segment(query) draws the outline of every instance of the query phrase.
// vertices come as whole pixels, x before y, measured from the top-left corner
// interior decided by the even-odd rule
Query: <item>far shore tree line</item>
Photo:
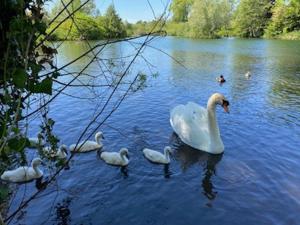
[[[298,0],[228,0],[173,0],[169,8],[171,15],[164,28],[167,34],[173,36],[179,36],[195,38],[214,38],[229,37],[254,38],[300,39],[300,1]],[[71,17],[61,25],[52,36],[52,40],[80,40],[87,39],[91,40],[113,38],[117,38],[144,34],[148,33],[157,21],[139,21],[135,23],[130,23],[121,19],[113,5],[109,6],[102,16],[96,8],[94,1],[91,0]],[[64,6],[59,2],[52,10],[48,19],[53,18]],[[81,4],[80,0],[75,0],[73,4],[68,7],[69,14]],[[53,23],[49,28],[49,30],[53,29],[57,24]],[[67,15],[60,15],[62,17]]]

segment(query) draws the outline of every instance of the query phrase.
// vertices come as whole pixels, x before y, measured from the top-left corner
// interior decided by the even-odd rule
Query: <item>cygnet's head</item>
[[[95,134],[95,139],[98,140],[104,139],[103,132],[100,131]]]
[[[63,143],[60,147],[60,151],[64,152],[64,153],[68,154],[68,147],[64,144]]]
[[[171,155],[172,151],[172,150],[170,146],[166,146],[164,149],[165,152],[169,152]]]
[[[230,103],[228,102],[230,101],[226,100],[225,96],[219,93],[217,93],[213,94],[210,98],[210,100],[214,101],[216,105],[217,104],[218,104],[222,106],[223,107],[225,112],[228,113],[229,113],[229,107],[228,107]]]
[[[119,152],[121,156],[122,155],[127,155],[128,157],[129,152],[127,148],[121,148]]]
[[[43,161],[39,158],[34,158],[31,164],[33,166],[31,167],[36,167],[43,163]]]

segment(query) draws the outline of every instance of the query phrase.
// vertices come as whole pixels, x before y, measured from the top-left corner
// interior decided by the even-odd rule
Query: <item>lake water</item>
[[[129,95],[117,110],[101,128],[105,136],[104,144],[107,151],[117,151],[122,147],[127,147],[130,152],[130,162],[126,175],[118,168],[106,165],[99,158],[96,152],[78,154],[72,159],[69,170],[65,170],[50,188],[45,191],[26,208],[12,223],[17,224],[143,224],[160,225],[219,224],[226,225],[281,224],[299,224],[300,216],[300,50],[300,41],[254,40],[224,39],[218,40],[195,40],[180,38],[167,37],[154,40],[151,45],[164,51],[182,63],[185,67],[177,63],[166,54],[149,47],[143,52],[145,59],[154,66],[147,65],[141,57],[131,72],[133,74],[139,71],[149,74],[149,67],[154,73],[158,72],[158,77],[148,79],[147,88]],[[225,114],[220,106],[216,109],[221,135],[225,148],[224,155],[210,155],[181,144],[172,131],[169,121],[169,110],[178,104],[194,101],[205,107],[208,97],[215,92],[223,93],[230,102],[230,114]],[[50,113],[56,122],[55,132],[65,144],[74,144],[83,129],[103,104],[103,98],[94,98],[104,90],[102,88],[70,87],[50,107]],[[150,147],[161,151],[166,145],[170,145],[174,150],[169,168],[149,163],[142,155],[142,148]],[[84,52],[88,48],[84,43],[67,42],[59,48],[58,64],[62,65]],[[116,57],[131,54],[130,43],[111,45],[102,57]],[[24,196],[28,196],[36,190],[33,183],[20,186],[12,204],[11,211],[16,208]],[[76,63],[69,71],[79,71],[89,60],[85,58]],[[222,87],[214,79],[222,73],[227,81]],[[89,68],[89,73],[100,74],[98,64],[94,63]],[[31,135],[36,134],[39,123],[39,119],[32,122]],[[83,76],[79,79],[85,84],[91,79],[87,76]],[[244,75],[249,70],[253,76],[247,80]],[[71,77],[61,77],[60,81],[69,81]],[[75,95],[83,99],[72,98],[67,95]],[[103,92],[101,96],[107,96],[107,92]]]

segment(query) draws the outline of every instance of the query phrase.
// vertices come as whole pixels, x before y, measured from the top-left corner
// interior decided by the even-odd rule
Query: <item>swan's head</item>
[[[172,150],[170,146],[167,146],[164,148],[164,152],[168,152],[170,155],[172,152]]]
[[[67,149],[69,148],[64,144],[60,146],[60,151],[65,153],[67,156],[68,152]]]
[[[213,103],[221,105],[224,109],[225,112],[229,113],[229,102],[230,101],[226,100],[225,96],[219,93],[216,93],[212,95],[209,100],[209,104],[212,100],[213,102]]]
[[[128,156],[129,152],[127,148],[121,148],[119,152],[120,154],[120,155],[124,156],[124,155]]]
[[[95,134],[95,139],[98,140],[104,139],[103,133],[100,131]]]
[[[33,166],[31,167],[36,167],[42,164],[44,162],[39,158],[34,158],[31,164]]]

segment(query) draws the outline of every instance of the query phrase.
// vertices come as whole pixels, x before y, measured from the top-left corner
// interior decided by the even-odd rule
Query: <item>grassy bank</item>
[[[290,32],[288,33],[282,34],[276,37],[276,38],[284,40],[300,40],[300,31],[292,31],[294,32]]]

